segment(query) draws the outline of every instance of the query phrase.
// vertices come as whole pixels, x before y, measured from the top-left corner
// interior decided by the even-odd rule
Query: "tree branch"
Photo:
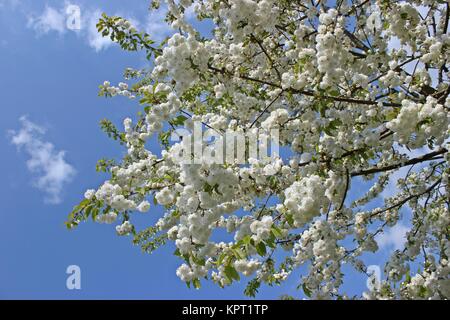
[[[388,171],[410,165],[412,165],[423,162],[428,161],[435,160],[436,156],[444,154],[448,152],[448,150],[444,148],[443,148],[436,151],[423,155],[419,157],[413,158],[405,162],[401,162],[396,164],[386,166],[381,168],[377,167],[373,168],[350,173],[352,177],[372,174],[380,172]]]

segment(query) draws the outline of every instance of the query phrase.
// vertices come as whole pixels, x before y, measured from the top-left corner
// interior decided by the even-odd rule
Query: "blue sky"
[[[102,118],[107,118],[119,125],[125,117],[135,115],[139,110],[138,104],[122,98],[106,99],[97,96],[99,84],[106,80],[117,83],[123,80],[121,76],[126,67],[144,67],[147,63],[142,55],[126,52],[95,35],[93,24],[100,12],[124,15],[161,40],[167,31],[162,25],[160,16],[147,14],[148,1],[86,1],[78,0],[71,3],[81,6],[82,30],[74,31],[66,28],[64,10],[69,1],[29,1],[0,0],[0,53],[0,81],[1,105],[0,130],[1,166],[5,168],[3,182],[0,186],[0,216],[2,229],[0,233],[0,299],[81,299],[233,299],[244,298],[243,291],[246,281],[225,290],[204,282],[201,290],[188,289],[174,274],[181,261],[172,255],[173,245],[158,250],[151,255],[141,253],[140,248],[132,246],[130,237],[118,237],[112,226],[88,223],[73,231],[67,231],[63,223],[71,209],[81,198],[86,188],[96,188],[106,177],[95,172],[96,160],[105,157],[120,157],[124,150],[100,131],[98,124]],[[297,280],[294,276],[281,287],[270,288],[262,286],[258,298],[276,298],[283,294],[300,295],[296,290]],[[66,267],[77,264],[81,269],[81,290],[67,290],[66,285]],[[156,221],[163,211],[153,207],[151,212],[138,218],[142,225]],[[360,281],[345,286],[355,293],[365,290],[365,278],[354,275]],[[387,238],[387,246],[395,244],[395,240]]]

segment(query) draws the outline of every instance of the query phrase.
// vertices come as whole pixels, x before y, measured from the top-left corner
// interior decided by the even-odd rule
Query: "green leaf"
[[[272,227],[272,231],[273,235],[277,238],[282,238],[283,236],[282,232],[281,231],[277,226],[273,225]]]
[[[196,289],[200,289],[201,288],[201,284],[199,279],[195,279],[192,281],[194,286]]]
[[[408,270],[405,277],[405,281],[406,283],[410,283],[411,281],[411,279],[410,270]]]
[[[276,238],[273,233],[272,231],[270,234],[270,237],[265,241],[266,245],[270,247],[270,248],[274,248],[276,247],[276,243],[275,242]]]
[[[181,257],[182,256],[180,250],[177,248],[174,252],[173,254],[176,256]]]
[[[307,287],[305,283],[303,283],[302,288],[306,296],[310,298],[312,294],[311,290]]]
[[[245,259],[246,257],[245,253],[239,248],[235,248],[234,250],[233,248],[233,252],[238,259]]]
[[[258,243],[256,247],[257,253],[261,256],[265,256],[267,252],[266,249],[266,244],[265,246],[264,242],[259,242],[261,243]]]
[[[285,214],[286,221],[287,221],[290,226],[293,226],[294,224],[294,220],[292,215],[290,214]]]
[[[260,282],[256,279],[252,279],[247,285],[244,291],[244,294],[247,296],[251,297],[255,297],[258,292],[258,288],[260,287]]]
[[[90,200],[86,199],[85,199],[79,203],[76,207],[74,207],[73,211],[76,212],[83,210],[90,202]]]
[[[244,244],[250,244],[252,239],[251,240],[251,236],[250,235],[246,235],[242,240]]]
[[[386,114],[385,119],[387,121],[391,121],[395,119],[396,119],[397,115],[398,115],[398,111],[394,109],[394,110],[391,111]]]
[[[227,255],[224,253],[220,255],[216,262],[217,265],[221,265]]]
[[[187,119],[187,117],[183,115],[180,115],[170,121],[173,125],[178,126],[183,125],[184,123]]]
[[[206,262],[205,259],[203,259],[196,257],[193,256],[192,259],[194,263],[201,266],[205,266]]]
[[[417,130],[420,130],[421,126],[424,125],[432,123],[432,118],[430,117],[426,117],[426,118],[419,122],[416,126]]]
[[[331,90],[329,93],[330,96],[336,97],[340,95],[340,92],[339,91],[335,89],[336,90]]]
[[[234,279],[238,281],[240,280],[240,278],[239,274],[236,270],[235,268],[230,265],[226,265],[224,271],[225,275],[230,279]]]
[[[96,208],[93,209],[92,212],[91,216],[93,221],[95,221],[97,216],[98,216],[98,214],[100,210],[97,206]]]
[[[88,218],[92,211],[94,207],[94,205],[88,205],[85,209],[85,217]]]

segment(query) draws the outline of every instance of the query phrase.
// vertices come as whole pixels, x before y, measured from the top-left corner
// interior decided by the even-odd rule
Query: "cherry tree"
[[[95,190],[88,190],[83,201],[69,215],[67,225],[70,229],[90,218],[99,223],[115,223],[118,235],[133,237],[133,242],[148,253],[169,242],[174,242],[181,266],[174,272],[189,286],[199,288],[204,281],[212,281],[222,287],[241,281],[249,281],[244,293],[254,297],[262,285],[278,285],[286,281],[296,281],[303,292],[298,295],[315,299],[354,298],[341,289],[346,278],[342,267],[349,266],[356,272],[369,273],[364,257],[380,250],[376,239],[385,231],[399,224],[408,225],[404,246],[379,265],[384,269],[382,279],[355,298],[378,299],[441,299],[450,297],[450,273],[449,155],[448,151],[450,95],[449,75],[450,39],[449,30],[450,0],[400,1],[378,0],[297,1],[288,0],[168,0],[164,3],[153,1],[149,10],[164,10],[172,35],[161,43],[152,42],[152,35],[139,31],[123,18],[103,15],[97,26],[100,33],[118,44],[126,51],[144,51],[150,66],[144,69],[126,69],[124,82],[116,85],[106,82],[100,86],[100,94],[109,97],[120,95],[135,100],[142,106],[139,114],[124,120],[123,131],[107,120],[102,121],[103,131],[127,148],[127,155],[119,162],[102,158],[96,169],[109,173],[111,177]],[[177,154],[186,139],[170,140],[179,128],[192,129],[196,122],[222,136],[225,131],[266,134],[278,129],[280,145],[284,151],[277,158],[249,159],[247,165],[236,161],[188,163],[178,161]],[[135,216],[151,210],[153,206],[163,206],[165,214],[154,224],[140,231],[132,224]],[[148,141],[157,136],[161,146],[160,155],[149,152]]]

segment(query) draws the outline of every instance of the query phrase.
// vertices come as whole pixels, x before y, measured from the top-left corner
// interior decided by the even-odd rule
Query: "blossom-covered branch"
[[[152,10],[166,10],[168,27],[173,28],[173,35],[157,46],[148,34],[139,32],[125,19],[103,15],[98,25],[99,31],[129,51],[143,50],[150,62],[149,67],[141,70],[127,69],[125,82],[114,85],[107,81],[100,87],[100,94],[108,97],[120,95],[137,101],[143,108],[136,117],[124,119],[123,132],[106,120],[101,123],[104,131],[128,149],[122,162],[102,159],[98,167],[112,176],[95,190],[88,190],[83,201],[70,214],[67,224],[70,229],[91,217],[97,222],[112,223],[119,220],[116,228],[118,235],[134,235],[134,241],[148,253],[171,240],[177,245],[175,253],[183,262],[175,273],[189,286],[200,287],[203,281],[212,281],[223,287],[248,278],[247,295],[254,296],[261,285],[274,285],[297,280],[304,296],[317,299],[351,298],[342,288],[344,264],[353,266],[356,272],[369,273],[364,258],[366,252],[379,252],[377,237],[389,228],[401,224],[409,227],[403,249],[394,251],[384,264],[385,275],[378,285],[361,294],[359,298],[382,299],[441,299],[450,297],[450,245],[449,182],[450,68],[449,1],[324,0],[306,1],[269,0],[168,0],[163,3],[152,1]],[[275,131],[284,152],[272,157],[249,157],[250,138],[257,135],[268,138]],[[156,224],[138,231],[133,223],[135,215],[152,210],[152,205],[163,207],[165,213]],[[247,163],[228,158],[223,161],[210,161],[221,156],[223,143],[237,137],[237,149],[231,152],[246,156]],[[148,150],[148,140],[158,135],[162,150],[157,156]],[[300,279],[293,278],[291,273],[298,268],[305,270]],[[179,161],[182,150],[192,159],[192,163]],[[206,131],[205,137],[194,139],[198,126]],[[189,11],[197,18],[186,18]]]

